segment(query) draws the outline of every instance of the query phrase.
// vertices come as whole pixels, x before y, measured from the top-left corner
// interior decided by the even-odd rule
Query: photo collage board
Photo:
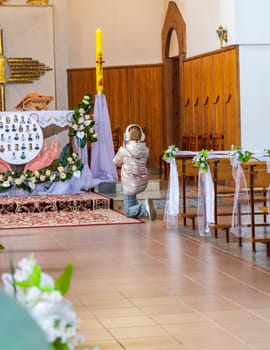
[[[32,116],[26,115],[19,113],[14,114],[2,115],[0,113],[0,158],[10,164],[19,165],[27,163],[36,157],[41,151],[43,144],[43,133],[37,119]]]

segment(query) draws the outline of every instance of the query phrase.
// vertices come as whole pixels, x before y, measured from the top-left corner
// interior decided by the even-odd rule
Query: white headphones
[[[140,130],[141,136],[140,140],[142,143],[145,139],[145,135],[140,125],[136,124],[130,124],[126,129],[126,130],[124,134],[124,140],[128,142],[129,141],[131,140],[130,135],[130,131],[129,133],[130,128],[134,127],[138,127]]]

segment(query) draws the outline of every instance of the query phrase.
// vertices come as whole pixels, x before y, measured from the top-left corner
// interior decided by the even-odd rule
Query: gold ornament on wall
[[[224,47],[223,46],[223,42],[227,42],[228,40],[228,33],[227,29],[226,29],[222,26],[221,25],[217,28],[216,32],[220,42],[220,48]]]
[[[26,4],[33,5],[49,5],[49,0],[27,0],[26,3]]]

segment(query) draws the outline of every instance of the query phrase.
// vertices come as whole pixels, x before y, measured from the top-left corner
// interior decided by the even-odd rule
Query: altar
[[[79,193],[83,191],[88,191],[104,182],[117,182],[117,173],[112,161],[114,154],[112,138],[108,116],[97,116],[99,120],[95,127],[96,131],[99,136],[95,146],[90,148],[91,156],[91,164],[88,164],[88,154],[87,143],[82,147],[71,137],[69,132],[74,112],[70,110],[46,110],[42,111],[6,111],[0,113],[0,196],[14,196]],[[53,125],[61,128],[59,133],[48,137],[44,137],[44,130]],[[95,105],[104,104],[103,96],[97,96]],[[104,158],[109,157],[106,164],[99,159],[103,152],[107,154]],[[93,164],[94,171],[91,170]]]

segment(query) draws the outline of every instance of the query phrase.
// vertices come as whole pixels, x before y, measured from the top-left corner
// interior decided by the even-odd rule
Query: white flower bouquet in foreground
[[[20,303],[26,307],[42,329],[47,337],[48,342],[52,350],[73,350],[75,346],[83,341],[82,335],[77,334],[78,320],[70,302],[64,298],[69,288],[73,269],[71,264],[67,265],[63,273],[55,280],[50,276],[42,272],[41,268],[37,263],[33,255],[28,258],[24,258],[19,261],[17,269],[12,268],[11,273],[3,273],[2,278],[6,293],[16,298]]]

